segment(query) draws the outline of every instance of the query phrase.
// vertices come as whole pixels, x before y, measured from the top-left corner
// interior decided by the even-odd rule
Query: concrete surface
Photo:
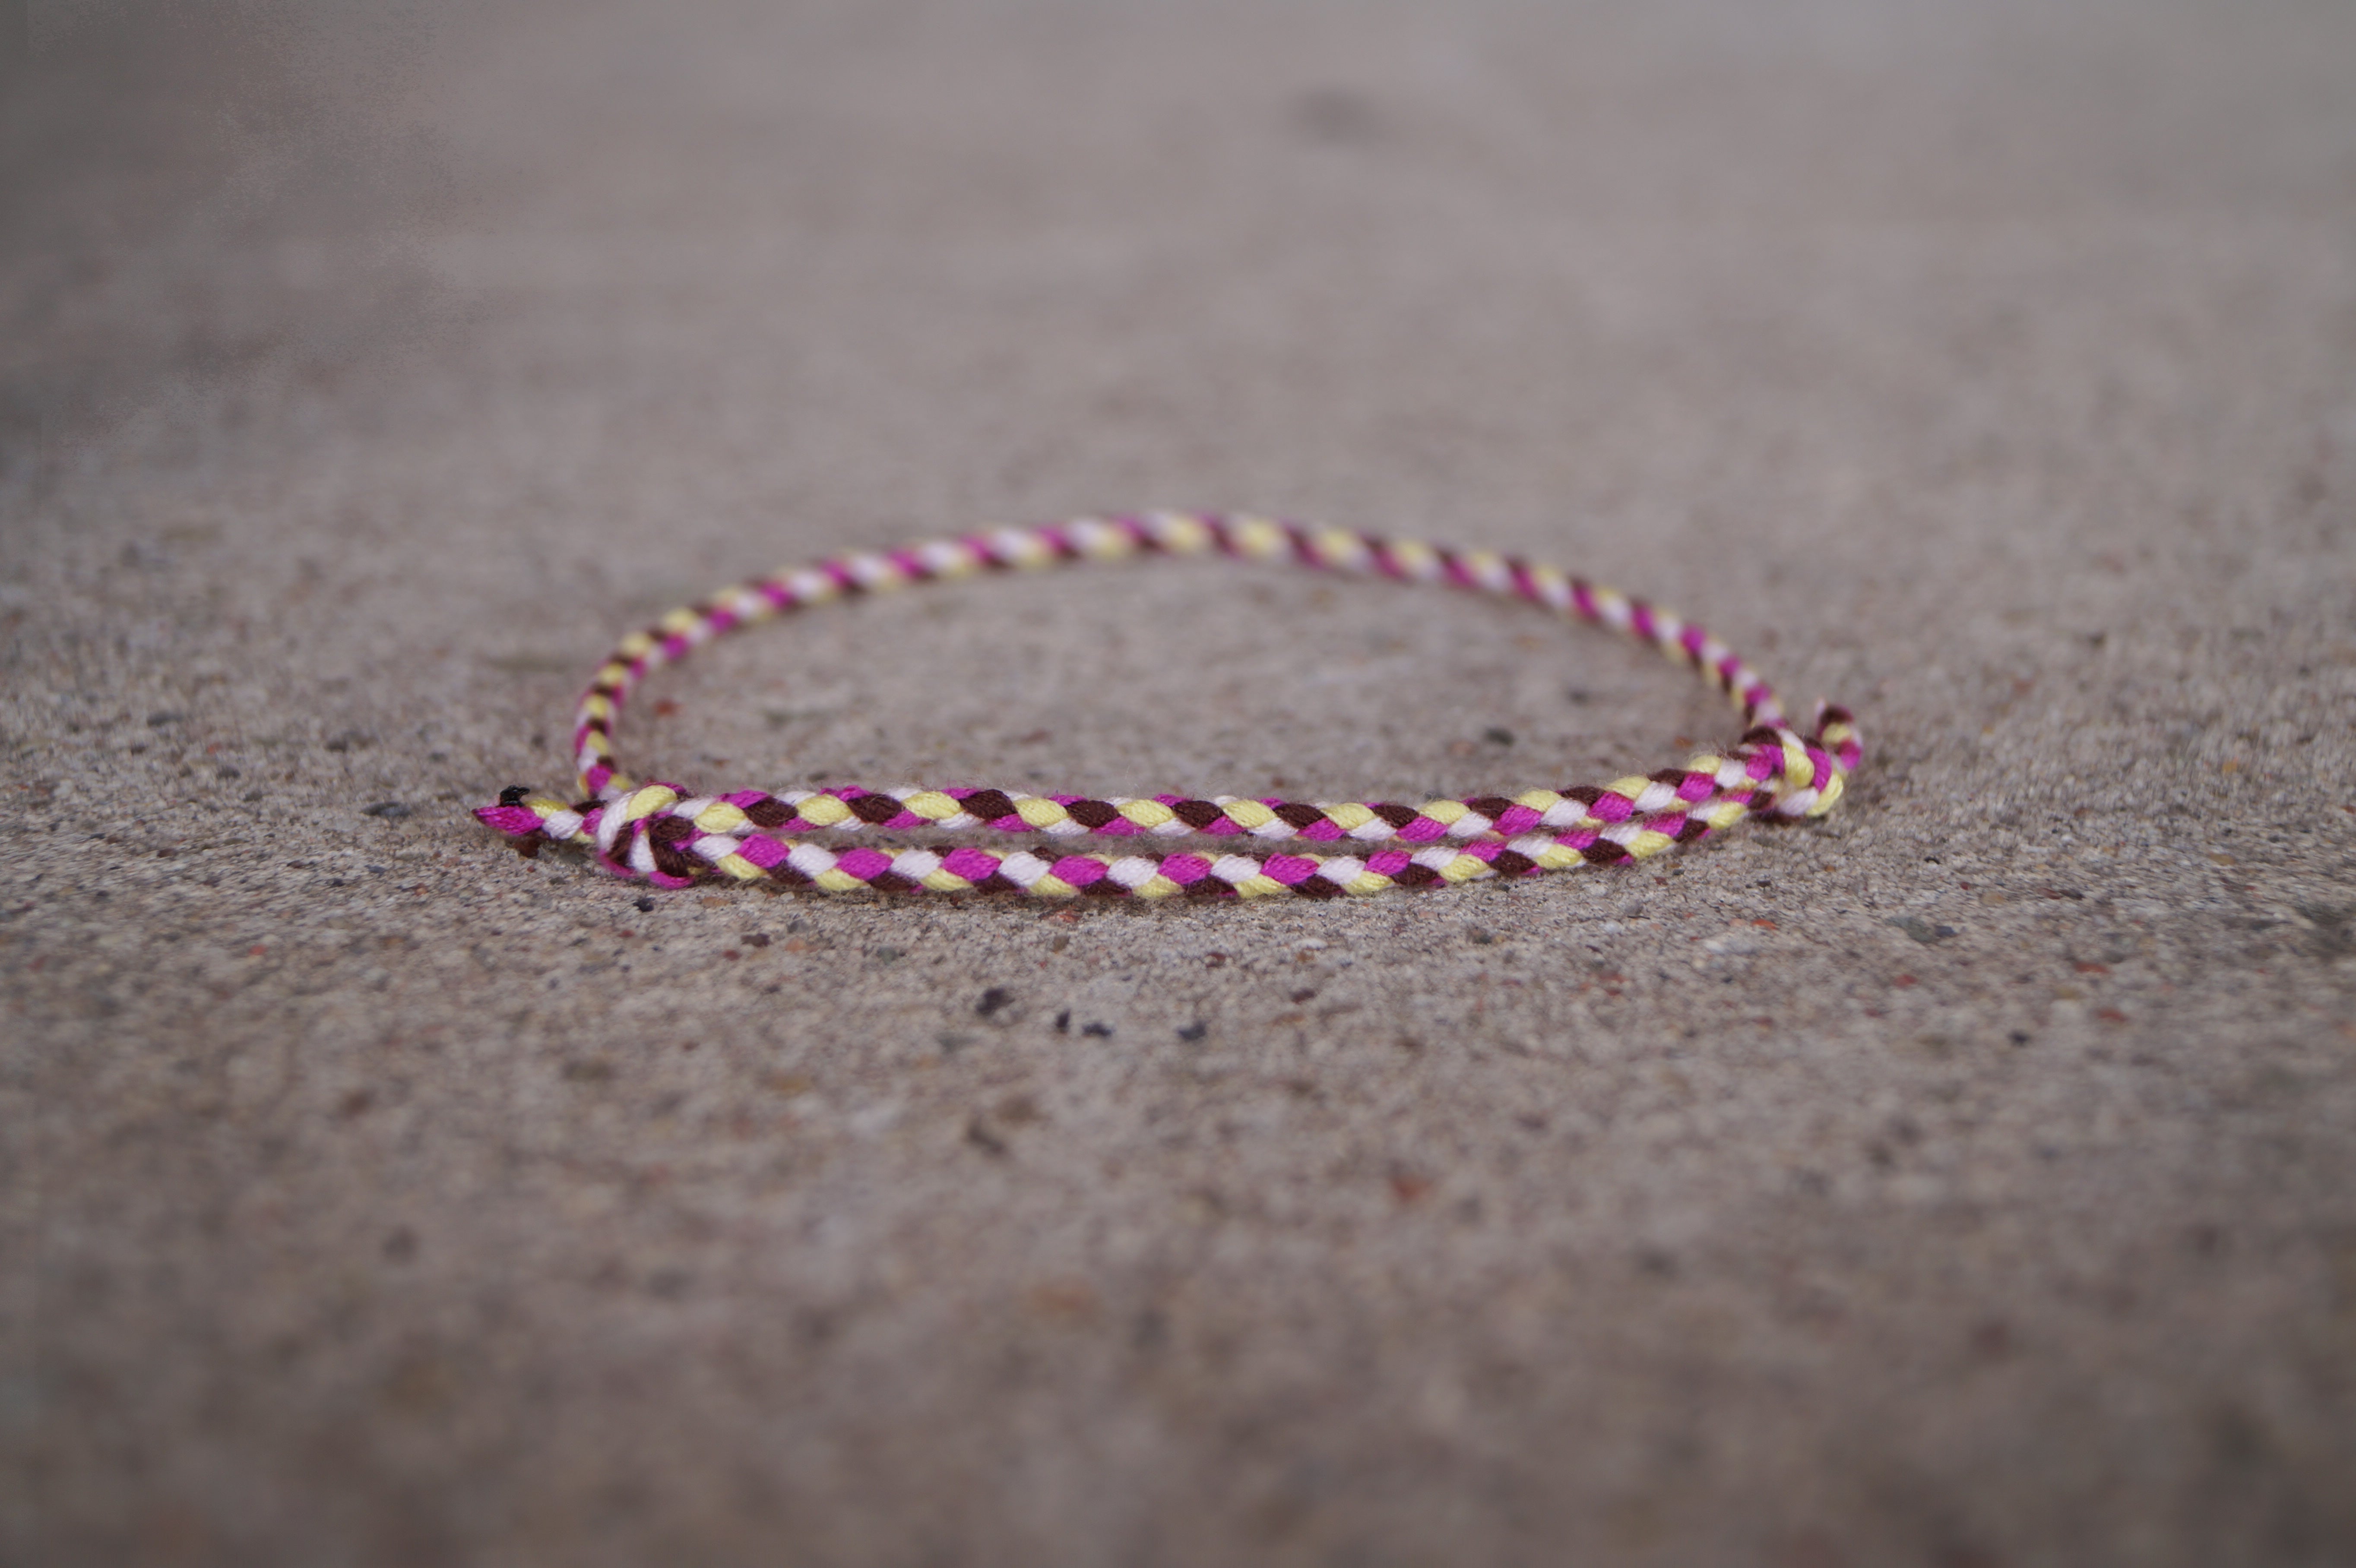
[[[6,76],[0,346],[0,844],[5,845],[0,1553],[10,1563],[2284,1564],[2356,1563],[2355,796],[2356,11],[2337,4],[1080,5],[690,4],[652,6],[43,6]],[[1148,505],[1258,507],[1557,559],[1705,619],[1787,689],[1853,702],[1875,748],[1837,821],[1708,846],[1643,871],[1335,906],[1047,909],[641,892],[495,843],[464,812],[510,781],[556,785],[571,694],[619,631],[674,602],[776,563],[985,523]],[[1208,566],[948,589],[768,628],[661,682],[622,731],[626,757],[722,785],[834,778],[1395,795],[1605,778],[1736,727],[1655,660],[1485,603]]]

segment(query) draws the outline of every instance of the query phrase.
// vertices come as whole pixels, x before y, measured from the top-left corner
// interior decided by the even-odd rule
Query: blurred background
[[[1450,523],[1477,475],[1489,534],[1599,513],[1669,556],[1697,516],[1738,512],[1783,557],[1904,475],[2004,458],[2015,484],[2072,457],[2030,450],[2018,403],[2044,364],[2104,345],[2103,375],[2153,382],[2174,296],[2157,271],[2298,266],[2306,230],[2347,199],[2349,150],[2335,110],[2347,37],[2339,6],[1794,1],[1762,6],[1169,5],[522,6],[34,4],[10,97],[9,465],[69,473],[91,439],[170,441],[232,400],[248,439],[298,440],[331,409],[419,433],[456,418],[556,447],[531,466],[570,503],[650,515],[688,552],[768,526],[849,472],[892,522],[1233,496]],[[2104,278],[2103,305],[2033,318],[2039,299]],[[2268,280],[2252,272],[2226,304],[2263,314]],[[1804,413],[1789,369],[1816,370]]]

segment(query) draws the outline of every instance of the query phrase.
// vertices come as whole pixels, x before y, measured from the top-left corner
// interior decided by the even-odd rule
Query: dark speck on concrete
[[[975,1011],[983,1018],[991,1017],[1012,1001],[1013,994],[1010,988],[1003,987],[991,987],[984,991],[976,1005]]]
[[[1889,920],[1887,924],[1902,931],[1917,943],[1927,945],[1955,936],[1958,933],[1956,928],[1944,924],[1935,924],[1917,915]]]
[[[1384,131],[1384,116],[1372,101],[1351,90],[1324,86],[1302,93],[1293,104],[1290,116],[1294,127],[1306,140],[1329,144],[1364,144],[1379,140]]]
[[[1102,1022],[1091,1022],[1083,1027],[1082,1033],[1086,1036],[1098,1038],[1109,1038],[1114,1032],[1112,1026]]]
[[[377,803],[365,808],[364,814],[387,820],[397,820],[408,817],[412,814],[412,808],[402,802],[389,800]]]
[[[1178,1029],[1175,1032],[1180,1040],[1190,1043],[1198,1042],[1207,1035],[1207,1024],[1198,1020]]]

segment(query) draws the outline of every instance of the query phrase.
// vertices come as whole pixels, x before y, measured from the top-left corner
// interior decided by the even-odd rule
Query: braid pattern
[[[1806,736],[1791,726],[1770,686],[1714,637],[1669,612],[1542,564],[1252,517],[1158,513],[993,532],[846,557],[738,585],[626,636],[598,672],[579,707],[573,748],[583,798],[572,805],[515,785],[474,815],[531,854],[549,843],[585,846],[608,871],[672,889],[712,879],[830,891],[1021,892],[1041,897],[1295,894],[1318,899],[1638,860],[1754,816],[1818,817],[1834,807],[1862,753],[1858,731],[1847,709],[1825,706]],[[1751,728],[1728,752],[1697,754],[1684,766],[1594,786],[1404,805],[1170,795],[1100,799],[968,788],[829,789],[696,795],[680,784],[635,782],[615,767],[612,728],[629,695],[652,670],[677,662],[714,635],[796,609],[936,580],[1149,554],[1213,554],[1486,592],[1621,631],[1693,667],[1740,707]],[[831,849],[809,835],[869,830],[1026,834],[1045,840],[1205,837],[1287,844],[1283,850],[1139,853],[996,851],[978,847]]]

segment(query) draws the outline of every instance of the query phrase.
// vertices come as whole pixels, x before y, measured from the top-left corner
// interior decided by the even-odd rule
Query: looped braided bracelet
[[[581,701],[573,744],[583,799],[572,805],[512,786],[475,816],[532,854],[547,843],[587,846],[607,871],[675,889],[707,878],[830,891],[1012,892],[1042,897],[1294,894],[1319,899],[1638,860],[1755,816],[1804,819],[1830,811],[1862,752],[1848,711],[1823,706],[1808,736],[1790,726],[1771,687],[1717,640],[1672,613],[1554,569],[1483,551],[1465,552],[1249,517],[1155,513],[980,534],[836,560],[733,587],[623,639]],[[831,789],[697,795],[675,784],[637,784],[615,767],[611,729],[629,693],[649,674],[720,634],[804,606],[980,571],[1208,552],[1492,592],[1619,630],[1693,667],[1734,700],[1752,727],[1730,751],[1611,784],[1404,805],[1164,795],[1104,799],[968,788]],[[1301,842],[1312,848],[1266,853],[998,853],[979,847],[831,849],[805,837],[817,831],[989,830],[1053,839],[1188,837]]]

